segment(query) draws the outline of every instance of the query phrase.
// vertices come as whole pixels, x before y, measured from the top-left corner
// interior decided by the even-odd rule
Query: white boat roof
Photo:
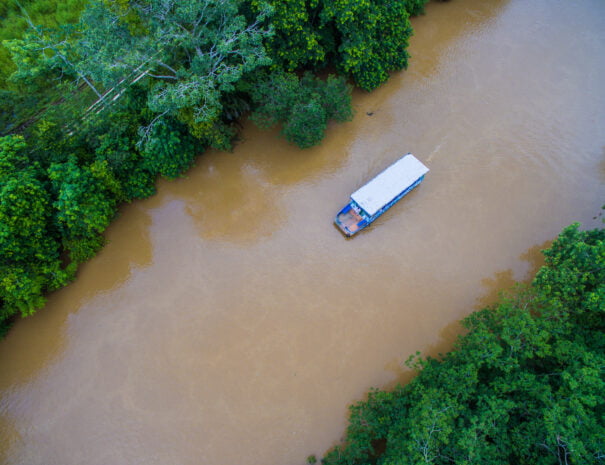
[[[429,171],[427,167],[411,154],[407,154],[387,168],[366,184],[351,195],[351,198],[371,216],[409,187],[421,177]]]

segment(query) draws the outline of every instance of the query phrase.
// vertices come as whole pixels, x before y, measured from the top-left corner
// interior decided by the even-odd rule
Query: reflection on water
[[[242,157],[229,154],[212,153],[203,157],[198,166],[187,181],[186,186],[196,185],[196,190],[179,190],[185,183],[178,183],[165,187],[177,198],[185,203],[186,212],[194,221],[200,235],[205,239],[226,241],[246,244],[271,235],[283,222],[283,207],[258,171],[247,165]]]
[[[242,157],[256,169],[263,173],[264,178],[270,184],[285,186],[301,183],[307,184],[316,182],[320,178],[329,177],[341,168],[346,159],[348,149],[355,126],[355,122],[330,125],[323,143],[319,146],[303,150],[296,149],[279,136],[277,130],[267,131],[261,130],[250,124],[246,126],[242,135],[245,142],[235,148],[234,155]]]
[[[512,269],[495,272],[493,277],[488,277],[481,280],[481,284],[487,289],[487,293],[479,297],[475,306],[476,311],[492,305],[497,302],[502,293],[505,292],[513,287],[517,281],[514,278]]]
[[[515,280],[525,280],[540,264],[539,252],[566,224],[581,220],[587,228],[602,225],[598,216],[604,197],[605,81],[605,4],[600,0],[570,3],[563,0],[507,1],[459,0],[429,5],[426,16],[415,19],[410,68],[373,93],[355,92],[356,118],[350,123],[332,126],[321,147],[302,151],[289,146],[272,131],[264,132],[246,124],[242,143],[231,153],[207,153],[183,180],[160,183],[158,196],[127,206],[108,234],[110,242],[100,255],[82,268],[77,282],[51,296],[47,309],[19,323],[0,347],[0,459],[7,464],[149,464],[302,463],[309,454],[320,455],[343,434],[348,405],[374,386],[392,386],[413,376],[401,363],[418,349],[431,356],[447,350],[461,330],[457,322],[477,306],[493,303],[497,293]],[[408,150],[432,169],[421,186],[357,238],[348,241],[332,226],[332,218],[351,193]]]
[[[287,211],[283,200],[284,188],[301,183],[308,186],[316,182],[318,178],[327,178],[345,162],[350,131],[346,124],[335,127],[326,136],[330,142],[314,148],[303,150],[297,150],[280,137],[277,130],[263,131],[248,123],[242,134],[243,141],[230,153],[211,151],[198,160],[196,168],[188,172],[187,179],[176,182],[161,182],[160,187],[161,193],[154,202],[155,207],[168,199],[174,198],[185,203],[186,211],[194,221],[201,237],[208,240],[215,240],[241,244],[251,244],[261,239],[269,237],[286,224],[288,215],[299,215],[299,219],[305,220],[307,213],[305,208]],[[314,208],[307,203],[306,208]]]
[[[478,298],[474,308],[479,310],[492,305],[497,302],[501,294],[506,292],[515,286],[516,283],[522,283],[529,284],[533,279],[535,275],[544,264],[544,256],[541,252],[550,247],[552,241],[549,240],[541,244],[532,246],[519,256],[520,263],[517,266],[518,272],[514,273],[512,269],[494,272],[493,276],[481,279],[481,284],[485,290],[483,294]],[[522,265],[526,266],[522,270]]]

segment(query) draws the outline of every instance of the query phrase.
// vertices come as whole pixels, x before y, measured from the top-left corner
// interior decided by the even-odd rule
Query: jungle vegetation
[[[595,464],[605,462],[605,229],[580,231],[577,224],[566,228],[545,252],[545,263],[529,286],[517,288],[491,307],[471,314],[463,322],[467,334],[460,336],[452,351],[438,358],[421,358],[417,353],[406,364],[419,372],[412,381],[391,391],[372,390],[366,400],[352,406],[345,442],[328,453],[323,460],[323,465],[516,464],[548,465],[561,464]]]

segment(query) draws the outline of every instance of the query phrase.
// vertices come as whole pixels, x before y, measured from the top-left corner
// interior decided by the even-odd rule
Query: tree
[[[85,73],[79,71],[77,63],[78,57],[74,45],[74,37],[76,30],[72,25],[64,25],[54,28],[45,28],[36,25],[26,16],[29,28],[22,38],[9,40],[2,42],[11,54],[12,60],[18,69],[10,77],[11,81],[32,85],[41,86],[40,81],[45,82],[51,77],[58,81],[65,74],[76,77],[76,85],[80,79],[91,89],[98,98],[103,98],[102,92]]]
[[[269,63],[262,41],[270,32],[260,26],[269,10],[263,7],[256,16],[246,18],[238,0],[195,0],[184,2],[173,0],[131,0],[127,14],[138,16],[143,33],[133,31],[128,22],[122,21],[124,4],[116,10],[104,3],[92,2],[82,17],[82,36],[78,43],[80,58],[78,69],[93,79],[113,88],[116,95],[121,95],[121,88],[143,79],[149,79],[148,108],[157,115],[143,133],[144,137],[151,135],[154,124],[166,116],[177,118],[182,111],[190,110],[193,116],[192,123],[213,123],[221,119],[223,109],[221,94],[235,91],[235,85],[245,74]]]
[[[367,91],[373,90],[389,79],[389,72],[407,68],[409,55],[407,51],[409,38],[412,34],[406,0],[389,1],[385,0],[326,0],[321,15],[324,27],[328,27],[332,22],[340,37],[335,61],[340,72],[351,74],[358,86]]]
[[[274,34],[267,39],[267,48],[276,68],[289,72],[313,69],[333,63],[342,74],[352,76],[358,86],[366,90],[373,90],[387,80],[390,72],[406,68],[409,56],[407,52],[408,42],[412,32],[409,16],[421,13],[427,0],[291,0],[283,1],[269,0],[273,8],[273,14],[270,19]],[[258,9],[259,0],[248,0],[252,10]]]
[[[117,200],[127,200],[145,198],[155,193],[155,180],[158,173],[149,171],[144,165],[144,158],[140,150],[139,137],[139,128],[148,124],[153,117],[146,107],[146,91],[141,85],[134,85],[127,89],[119,100],[104,111],[94,112],[86,118],[72,136],[77,139],[73,145],[87,148],[87,153],[94,154],[94,161],[106,164],[108,170],[120,185],[120,193]]]
[[[43,292],[57,288],[67,280],[68,276],[61,268],[59,257],[60,246],[52,234],[51,221],[52,213],[50,196],[40,178],[42,174],[38,167],[29,165],[25,151],[26,145],[23,139],[17,136],[0,137],[0,322],[19,312],[24,316],[29,315],[44,304]]]
[[[411,17],[420,15],[424,13],[424,8],[428,1],[429,0],[406,0],[406,9]]]
[[[346,83],[344,79],[331,76],[325,81],[306,73],[301,80],[294,73],[273,73],[262,77],[252,91],[253,101],[258,105],[252,115],[252,119],[261,127],[270,127],[278,123],[284,123],[282,132],[287,139],[302,148],[307,148],[317,144],[323,139],[328,120],[333,119],[340,122],[350,120],[353,115],[351,107],[350,87]]]
[[[184,128],[177,122],[170,120],[163,120],[153,128],[152,132],[147,139],[143,153],[143,157],[142,166],[154,175],[159,174],[170,179],[173,179],[179,176],[190,167],[195,154],[194,145],[192,138]]]
[[[345,444],[337,447],[325,457],[324,464],[445,464],[456,463],[497,464],[528,463],[541,465],[597,463],[605,458],[605,341],[603,312],[605,308],[605,230],[579,231],[576,224],[564,230],[549,250],[545,251],[546,264],[538,273],[531,287],[518,289],[493,307],[472,314],[463,321],[468,333],[459,338],[454,350],[439,359],[410,358],[407,365],[420,371],[418,376],[407,385],[390,392],[371,391],[367,400],[353,406]]]
[[[85,1],[81,0],[28,0],[10,1],[6,0],[0,3],[0,89],[7,89],[7,84],[6,80],[15,69],[7,49],[1,45],[3,41],[21,38],[29,26],[27,19],[23,13],[24,7],[35,23],[47,27],[56,27],[57,25],[77,22]]]
[[[605,290],[605,282],[602,278],[605,259],[601,245],[605,239],[605,229],[598,229],[585,232],[578,230],[578,225],[574,224],[564,229],[558,238],[549,249],[544,252],[546,265],[536,276],[536,285],[542,289],[543,305],[555,316],[562,314],[576,326],[581,327],[605,329],[605,308],[601,299]]]
[[[49,168],[48,173],[56,200],[52,203],[55,210],[54,221],[61,235],[64,248],[69,251],[72,264],[70,269],[74,269],[76,265],[91,258],[103,246],[103,238],[101,234],[109,224],[115,213],[116,205],[116,198],[111,193],[111,185],[107,184],[106,177],[91,167],[80,167],[74,157],[70,157],[68,163],[54,164]]]
[[[269,0],[273,10],[270,19],[270,24],[275,33],[267,38],[267,49],[274,63],[274,68],[285,71],[290,72],[300,69],[314,68],[324,63],[330,50],[324,31],[320,23],[319,14],[324,4],[319,0]],[[250,0],[250,5],[253,10],[260,12],[265,8],[263,0]]]

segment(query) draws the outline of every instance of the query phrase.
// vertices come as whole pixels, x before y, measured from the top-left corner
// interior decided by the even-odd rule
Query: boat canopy
[[[411,154],[407,154],[382,172],[365,185],[356,191],[351,195],[351,199],[354,201],[371,216],[375,214],[383,207],[412,185],[430,170]]]

